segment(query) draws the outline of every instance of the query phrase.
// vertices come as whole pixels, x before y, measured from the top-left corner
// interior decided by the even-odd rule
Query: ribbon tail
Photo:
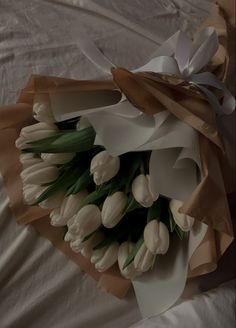
[[[168,39],[153,53],[153,57],[166,56],[172,56],[175,52],[176,46],[178,41],[179,35],[182,32],[178,31]]]
[[[80,30],[79,35],[78,45],[82,53],[96,66],[103,72],[110,75],[111,73],[111,68],[115,66],[114,65],[98,48],[93,41],[89,38],[81,31]]]
[[[180,74],[177,62],[176,61],[174,58],[166,56],[159,56],[161,57],[156,57],[152,59],[146,64],[143,66],[132,71],[133,72],[149,72],[160,73],[170,75],[178,75]]]
[[[210,27],[202,31],[199,35],[197,39],[195,39],[192,45],[192,54],[190,54],[189,63],[187,68],[188,74],[189,75],[191,75],[198,72],[209,63],[209,62],[216,52],[219,46],[217,34],[214,28]]]
[[[190,84],[191,83],[198,87],[206,96],[209,102],[213,107],[219,115],[225,114],[228,115],[232,113],[235,109],[235,99],[233,96],[223,83],[216,78],[212,73],[208,72],[202,72],[204,73],[194,74],[191,78]],[[214,93],[205,87],[201,85],[206,85],[211,86],[220,90],[223,91],[223,104],[221,105],[218,100]]]

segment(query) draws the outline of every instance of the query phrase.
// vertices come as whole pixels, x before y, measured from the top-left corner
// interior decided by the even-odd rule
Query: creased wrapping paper
[[[74,92],[90,90],[112,90],[118,86],[126,95],[129,100],[138,108],[148,111],[150,106],[153,111],[157,108],[162,110],[167,108],[181,120],[192,126],[201,133],[201,154],[204,159],[203,164],[204,178],[191,198],[184,204],[183,211],[207,223],[209,227],[204,239],[192,256],[189,265],[189,276],[193,276],[208,272],[216,267],[217,261],[232,241],[232,229],[226,195],[225,184],[227,180],[225,167],[226,163],[223,144],[216,128],[216,123],[208,104],[197,94],[187,87],[183,89],[173,78],[173,82],[167,81],[172,88],[171,92],[165,85],[165,79],[161,76],[157,79],[150,74],[146,73],[133,74],[123,69],[115,69],[113,73],[115,83],[111,81],[76,81],[53,77],[33,76],[21,94],[17,105],[2,108],[0,112],[0,152],[1,158],[0,167],[7,187],[12,209],[19,223],[31,223],[37,231],[50,240],[54,245],[60,249],[83,269],[97,279],[100,287],[119,297],[123,297],[130,286],[130,282],[122,278],[115,267],[103,274],[98,273],[90,262],[79,255],[74,253],[63,240],[64,229],[52,227],[49,222],[48,212],[37,207],[29,207],[23,204],[21,180],[19,176],[21,168],[18,158],[19,152],[15,147],[14,143],[22,127],[33,123],[32,116],[32,101],[35,93],[51,93]],[[226,49],[226,24],[219,7],[215,6],[206,24],[215,26],[217,30],[221,35],[222,47],[212,63],[212,69],[223,81],[226,77],[227,69],[229,61]],[[198,204],[211,204],[211,211],[207,217],[203,213],[210,208],[200,208]],[[178,93],[181,99],[173,99],[172,95]],[[230,185],[227,190],[233,191]],[[213,191],[212,197],[208,198]]]

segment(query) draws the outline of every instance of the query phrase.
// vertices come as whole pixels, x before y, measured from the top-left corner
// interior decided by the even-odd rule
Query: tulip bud
[[[124,242],[119,246],[118,257],[118,263],[120,271],[123,276],[128,279],[131,279],[138,275],[140,273],[135,269],[133,261],[132,263],[131,263],[123,269],[125,262],[127,259],[134,246],[135,245],[131,242],[128,241]]]
[[[83,242],[83,239],[77,239],[71,242],[70,245],[73,251],[77,252],[81,252],[81,253],[84,257],[89,258],[91,257],[93,252],[93,248],[104,239],[104,235],[99,231],[98,231],[90,237],[90,238]]]
[[[20,156],[20,161],[22,165],[23,169],[27,168],[35,164],[41,163],[42,161],[43,160],[39,157],[35,157],[33,153],[22,153]]]
[[[93,178],[96,185],[100,185],[108,181],[114,177],[118,172],[120,167],[120,161],[119,157],[112,157],[107,151],[103,151],[94,156],[91,162],[90,169],[91,174],[93,174]]]
[[[35,203],[36,199],[41,192],[43,192],[44,188],[39,185],[38,185],[27,184],[23,186],[23,197],[26,203],[30,205],[33,205],[31,204]]]
[[[77,213],[78,209],[82,202],[86,197],[87,195],[87,191],[85,190],[75,194],[74,194],[64,198],[62,202],[59,210],[57,209],[53,210],[50,215],[51,219],[51,224],[54,226],[62,226],[66,225],[71,218]],[[72,222],[71,220],[70,223]]]
[[[37,121],[51,123],[55,122],[55,119],[52,113],[49,97],[47,94],[36,94],[34,98],[33,111],[33,116]]]
[[[137,271],[144,272],[148,271],[149,269],[153,264],[155,259],[155,255],[151,253],[144,243],[143,243],[141,247],[139,249],[134,258],[134,266]]]
[[[105,227],[110,228],[114,227],[121,219],[124,214],[124,210],[127,204],[127,199],[128,201],[126,194],[122,192],[115,192],[115,193],[105,199],[102,209],[102,222]]]
[[[76,236],[70,240],[70,246],[72,250],[76,253],[79,253],[81,251],[82,247],[83,238],[79,238]]]
[[[58,130],[58,129],[55,124],[50,124],[42,122],[33,125],[27,126],[22,129],[20,133],[20,137],[16,140],[16,147],[19,149],[23,149],[27,147],[30,142],[46,138],[55,134]]]
[[[76,234],[79,238],[83,238],[93,232],[102,224],[101,215],[100,209],[96,205],[92,204],[90,204],[81,208],[74,218],[74,222],[72,225],[68,226],[69,232]]]
[[[48,209],[52,209],[59,208],[64,198],[65,194],[65,192],[64,191],[60,191],[58,192],[57,192],[51,196],[44,200],[38,204],[41,208]]]
[[[167,251],[169,247],[169,232],[165,224],[156,220],[151,220],[146,226],[144,230],[144,240],[145,244],[149,251],[153,254],[165,254]]]
[[[39,185],[47,183],[56,180],[58,176],[59,172],[57,167],[53,166],[48,166],[46,163],[42,162],[41,163],[35,164],[25,169],[21,172],[21,177],[23,181],[23,183],[28,184],[35,184]]]
[[[50,219],[50,224],[53,226],[59,226],[61,225],[57,225],[57,221],[61,220],[60,219],[60,209],[59,207],[54,209],[50,212],[49,216],[51,220]]]
[[[169,204],[169,206],[173,216],[173,218],[175,222],[181,229],[181,230],[186,232],[190,230],[191,230],[195,220],[194,218],[190,216],[179,212],[179,209],[183,204],[184,203],[178,200],[172,199]]]
[[[83,241],[81,252],[82,255],[87,258],[91,258],[93,251],[94,251],[93,248],[97,245],[104,240],[104,234],[99,231],[96,233],[87,240],[84,243]]]
[[[65,198],[61,206],[61,215],[69,220],[71,218],[77,213],[78,208],[82,203],[87,196],[88,194],[89,193],[85,190],[83,190],[75,194],[72,194]]]
[[[132,193],[136,201],[144,207],[150,207],[154,204],[152,203],[159,197],[154,197],[150,189],[149,179],[149,175],[140,174],[133,180],[132,187]]]
[[[95,264],[97,262],[101,259],[102,259],[103,255],[105,254],[106,248],[107,247],[102,247],[104,248],[97,249],[93,251],[90,261],[91,261],[91,263]]]
[[[76,240],[77,237],[76,234],[74,234],[69,231],[67,231],[64,237],[64,241],[69,242],[75,240]]]
[[[54,165],[64,164],[71,161],[75,155],[75,153],[41,153],[41,157],[43,161],[47,163],[47,164]]]
[[[95,268],[100,272],[106,271],[109,268],[114,265],[114,264],[117,260],[118,256],[119,244],[118,242],[115,242],[110,245],[94,251],[91,257],[91,262],[95,264]]]

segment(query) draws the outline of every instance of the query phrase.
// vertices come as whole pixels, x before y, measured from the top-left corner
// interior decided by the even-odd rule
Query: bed
[[[222,260],[217,271],[206,276],[190,281],[184,295],[171,309],[159,316],[142,320],[134,294],[131,289],[127,297],[121,300],[98,289],[94,280],[67,258],[47,240],[41,237],[30,227],[18,226],[8,206],[9,202],[2,179],[0,179],[0,328],[35,328],[39,327],[62,328],[94,328],[112,328],[191,327],[221,327],[230,328],[234,326],[235,286],[233,259],[233,245]],[[30,74],[42,74],[79,79],[94,79],[105,76],[84,56],[79,47],[78,34],[82,33],[93,40],[102,52],[115,64],[130,69],[142,66],[164,40],[173,34],[176,30],[181,29],[191,35],[197,25],[207,16],[212,4],[213,0],[150,0],[146,2],[139,0],[99,0],[93,1],[93,6],[88,8],[88,2],[75,0],[55,1],[31,0],[0,0],[0,71],[1,81],[0,104],[14,103],[21,89],[25,84]]]

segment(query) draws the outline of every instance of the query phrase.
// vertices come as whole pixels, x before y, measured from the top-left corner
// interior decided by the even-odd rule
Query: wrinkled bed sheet
[[[91,38],[109,59],[117,65],[131,69],[143,65],[157,49],[159,43],[181,28],[191,34],[194,28],[207,16],[212,0],[151,0],[147,1],[135,0],[106,0],[94,1],[100,8],[116,14],[116,20],[122,17],[126,19],[122,25],[112,19],[112,16],[93,13],[76,7],[84,1],[67,0],[67,7],[53,1],[33,0],[0,0],[0,104],[15,103],[20,90],[26,82],[30,74],[46,74],[78,79],[94,79],[102,76],[101,72],[83,55],[78,46],[78,34],[80,30]],[[97,289],[94,281],[77,266],[51,245],[50,242],[37,235],[31,227],[17,226],[8,206],[8,199],[5,192],[2,180],[0,178],[0,328],[35,328],[39,327],[62,328],[87,328],[168,327],[222,327],[229,328],[233,327],[235,294],[233,280],[208,293],[180,300],[174,307],[162,315],[142,321],[133,292],[129,292],[127,298],[120,300]],[[231,278],[231,274],[224,276],[219,271],[219,276],[211,275],[206,280],[200,279],[203,289],[208,289],[217,285],[221,282]],[[126,21],[134,25],[127,27]],[[134,32],[136,26],[139,33]],[[146,37],[142,35],[145,30]]]

